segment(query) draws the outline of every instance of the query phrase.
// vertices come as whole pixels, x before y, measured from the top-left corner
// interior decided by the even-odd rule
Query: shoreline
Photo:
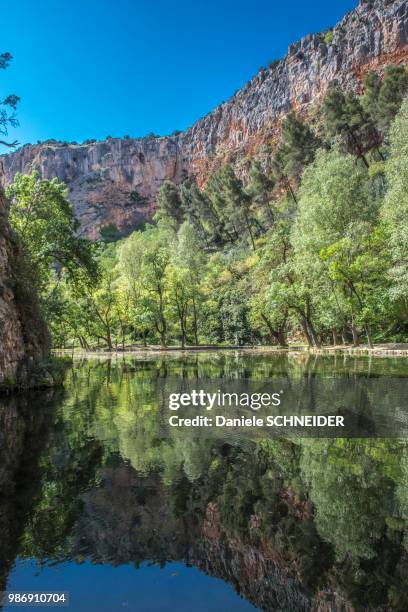
[[[275,353],[287,354],[334,355],[366,356],[371,357],[408,357],[408,343],[388,343],[374,346],[372,349],[365,345],[354,347],[350,345],[330,346],[325,346],[318,348],[296,345],[287,347],[263,346],[212,346],[208,345],[198,346],[191,346],[183,348],[174,346],[163,348],[152,345],[145,347],[139,346],[114,349],[110,351],[106,349],[93,349],[87,350],[79,348],[63,349],[53,349],[53,355],[69,355],[73,357],[99,357],[152,356],[199,353],[216,353],[229,352],[277,354]]]

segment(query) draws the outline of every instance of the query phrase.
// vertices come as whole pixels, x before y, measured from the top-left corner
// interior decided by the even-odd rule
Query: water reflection
[[[83,564],[84,572],[88,562],[110,566],[129,564],[145,568],[146,560],[162,566],[171,561],[198,568],[204,573],[221,579],[260,610],[406,610],[408,606],[405,583],[408,572],[408,445],[404,439],[328,440],[298,439],[230,439],[221,433],[210,438],[188,436],[176,429],[163,434],[161,414],[164,405],[157,393],[158,381],[174,378],[186,379],[287,378],[294,387],[300,385],[306,395],[314,387],[307,380],[352,380],[376,377],[405,378],[408,374],[405,360],[356,358],[219,354],[148,359],[77,361],[69,376],[64,397],[37,396],[35,400],[22,396],[1,404],[0,482],[1,576],[4,586],[17,555],[20,563],[33,559],[42,564]],[[383,396],[384,407],[390,399]]]
[[[0,398],[0,560],[0,592],[5,589],[8,573],[18,552],[35,500],[41,497],[41,468],[39,464],[39,457],[45,450],[46,443],[53,421],[54,408],[61,399],[60,395],[48,391],[44,393],[34,393]]]

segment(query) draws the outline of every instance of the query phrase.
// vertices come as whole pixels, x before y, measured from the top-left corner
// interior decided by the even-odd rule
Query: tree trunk
[[[268,201],[266,205],[269,216],[270,222],[270,226],[273,227],[275,223],[275,218],[274,213],[270,204],[269,201]]]
[[[160,336],[161,347],[165,349],[166,343],[166,335],[167,327],[166,320],[164,314],[164,309],[163,294],[162,289],[160,285],[158,285],[159,303],[159,313],[160,327],[156,323],[156,327],[159,332]]]
[[[298,204],[298,202],[292,187],[289,179],[285,174],[281,175],[283,176],[287,189],[291,196],[293,200],[296,205]]]
[[[265,323],[268,329],[271,340],[275,339],[278,344],[282,346],[287,346],[287,341],[286,336],[285,329],[284,325],[277,329],[274,329],[269,319],[266,315],[262,313],[261,317]]]
[[[320,348],[321,344],[319,339],[317,335],[312,322],[310,318],[308,319],[307,320],[307,325],[309,329],[310,336],[312,340],[312,342],[316,348]]]
[[[371,334],[370,329],[368,324],[365,325],[365,330],[369,347],[370,349],[374,349],[374,345],[373,343]]]
[[[253,235],[249,220],[247,213],[244,213],[244,215],[247,227],[251,242],[253,250],[255,251],[256,249]]]
[[[279,345],[283,347],[287,347],[288,345],[286,334],[286,331],[283,329],[279,329],[277,332],[277,338]]]
[[[183,349],[185,348],[186,340],[186,334],[185,325],[184,316],[183,314],[180,318],[180,322],[181,340],[181,348]]]
[[[338,340],[338,336],[337,331],[334,327],[332,330],[333,344],[333,346],[337,346],[339,344]]]
[[[302,329],[307,341],[309,347],[311,347],[313,346],[313,342],[311,337],[309,331],[306,319],[303,316],[301,319],[301,323]]]
[[[346,123],[346,128],[350,136],[356,147],[357,153],[357,157],[359,157],[363,162],[366,168],[369,169],[369,164],[363,152],[361,145],[358,141],[353,131],[350,126]]]
[[[125,334],[124,325],[121,319],[119,319],[120,323],[121,330],[122,342],[122,350],[125,351]]]
[[[359,339],[357,329],[355,325],[354,321],[352,321],[351,328],[353,339],[353,345],[355,348],[359,347]]]
[[[196,303],[194,295],[192,300],[193,308],[193,332],[195,345],[197,346],[199,345],[198,336],[198,325],[197,318]]]
[[[108,325],[106,328],[106,332],[107,334],[106,339],[108,346],[108,350],[111,351],[113,350],[112,338],[111,337],[110,327]]]
[[[320,348],[321,345],[314,327],[311,316],[311,305],[310,298],[309,296],[306,300],[306,314],[305,312],[306,325],[309,331],[309,335],[312,341],[312,343],[316,348]]]
[[[181,348],[184,349],[186,340],[186,310],[185,305],[182,299],[178,299],[176,294],[176,303],[180,329],[181,344]]]
[[[159,332],[160,334],[160,340],[161,348],[165,348],[166,346],[166,335],[164,330],[163,329]]]

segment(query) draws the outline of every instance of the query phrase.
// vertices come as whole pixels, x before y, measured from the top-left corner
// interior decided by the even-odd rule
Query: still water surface
[[[64,391],[33,393],[0,399],[0,591],[70,591],[70,611],[130,611],[306,610],[408,610],[408,446],[405,437],[353,439],[276,438],[249,434],[233,436],[223,430],[204,436],[164,427],[166,381],[197,381],[197,388],[212,380],[287,380],[295,397],[307,402],[308,409],[341,407],[363,413],[368,423],[374,410],[398,412],[399,423],[408,422],[405,389],[394,382],[408,382],[408,362],[404,359],[352,357],[311,357],[303,354],[263,355],[238,352],[143,358],[76,360],[68,375]]]

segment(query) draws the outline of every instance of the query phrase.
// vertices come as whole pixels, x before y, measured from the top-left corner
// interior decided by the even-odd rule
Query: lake
[[[147,611],[291,610],[296,611],[407,610],[408,548],[408,362],[406,358],[247,352],[219,352],[74,359],[63,390],[30,392],[0,399],[0,592],[69,593],[69,609],[75,612],[128,610]],[[286,391],[282,411],[312,414],[343,411],[354,425],[350,435],[337,437],[251,430],[188,430],[168,426],[168,393],[174,389],[225,385],[229,388],[265,385]],[[14,610],[5,597],[3,610]]]

